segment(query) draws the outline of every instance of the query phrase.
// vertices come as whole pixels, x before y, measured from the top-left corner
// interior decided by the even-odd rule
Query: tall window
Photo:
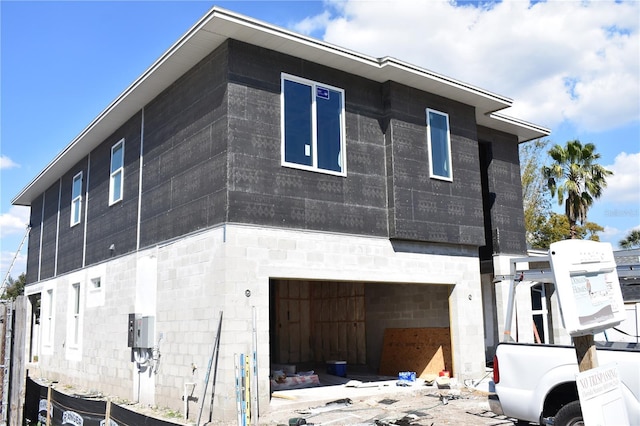
[[[80,172],[74,176],[72,186],[71,216],[70,221],[70,227],[80,223],[81,218],[82,202],[82,186],[83,174],[84,173]]]
[[[287,166],[339,175],[346,176],[346,164],[344,112],[344,90],[301,78],[283,74],[281,83],[282,87],[282,132],[283,136],[282,151],[282,163]]]
[[[80,327],[80,283],[76,283],[72,285],[72,341],[73,345],[79,345]]]
[[[110,182],[109,193],[109,204],[111,205],[123,199],[123,183],[124,175],[123,177],[124,155],[124,139],[122,139],[112,147],[111,152]]]
[[[450,141],[449,118],[447,114],[433,110],[427,108],[427,130],[428,148],[430,156],[430,177],[452,181],[453,177],[451,163],[451,146]]]
[[[53,289],[48,289],[46,295],[46,300],[45,304],[46,308],[46,313],[45,340],[45,344],[49,346],[53,344],[54,329],[53,328],[54,303],[53,298]]]

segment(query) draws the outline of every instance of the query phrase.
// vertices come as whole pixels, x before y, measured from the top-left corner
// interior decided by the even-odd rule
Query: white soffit
[[[513,103],[510,99],[446,77],[392,58],[373,58],[222,9],[214,7],[176,42],[101,113],[11,201],[16,205],[30,205],[32,200],[58,180],[65,172],[89,153],[176,80],[228,39],[234,39],[318,63],[379,82],[393,81],[476,107],[477,124],[518,135],[519,142],[549,135],[549,130],[514,119],[491,113],[508,107]]]

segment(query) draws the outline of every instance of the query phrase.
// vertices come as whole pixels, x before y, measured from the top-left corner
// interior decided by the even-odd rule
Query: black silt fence
[[[109,407],[109,426],[174,426],[178,424],[137,413],[115,404],[107,405],[106,401],[82,398],[66,395],[52,388],[51,393],[51,406],[52,416],[50,422],[52,426],[72,425],[77,426],[104,426],[108,407]],[[24,411],[25,424],[46,426],[47,416],[47,405],[49,388],[35,382],[31,378],[27,378]]]

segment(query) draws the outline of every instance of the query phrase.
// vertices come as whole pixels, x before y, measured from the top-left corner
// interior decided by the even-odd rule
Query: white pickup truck
[[[603,259],[608,261],[607,267],[615,266],[618,276],[637,280],[639,268],[637,263],[640,256],[636,255],[633,267],[622,265],[620,261],[611,262],[611,247],[604,251],[601,243],[569,240],[552,244],[549,255],[515,259],[511,260],[510,274],[498,280],[509,283],[509,292],[504,331],[504,341],[496,347],[493,368],[493,384],[495,393],[490,394],[489,403],[492,411],[518,420],[518,424],[532,423],[557,426],[584,426],[576,382],[576,375],[579,371],[576,348],[572,346],[524,343],[513,342],[511,331],[516,296],[516,287],[523,282],[538,282],[553,283],[557,293],[563,291],[576,298],[572,293],[578,291],[573,287],[574,282],[561,281],[561,286],[555,282],[554,273],[539,268],[546,262],[552,266],[560,252],[568,247],[573,250],[570,254],[578,260],[570,265],[579,271],[604,264]],[[603,366],[616,363],[621,382],[620,386],[626,408],[630,426],[640,426],[640,343],[612,342],[602,343],[596,342],[597,364]],[[610,295],[616,288],[606,288]],[[559,271],[569,262],[558,266]],[[582,282],[576,281],[576,288]],[[596,252],[596,257],[588,256]],[[562,281],[563,275],[557,274]],[[586,273],[580,272],[575,276]]]
[[[520,420],[520,424],[536,423],[542,425],[565,426],[575,426],[583,424],[575,379],[578,369],[575,347],[571,346],[562,346],[516,343],[501,343],[497,346],[493,367],[495,391],[489,397],[489,402],[492,412]],[[640,344],[632,343],[597,343],[597,357],[600,365],[616,363],[620,374],[622,391],[631,426],[640,425]]]

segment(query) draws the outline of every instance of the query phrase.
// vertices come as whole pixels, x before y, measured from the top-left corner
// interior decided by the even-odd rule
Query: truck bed
[[[496,349],[496,356],[494,360],[494,380],[500,378],[495,383],[495,390],[502,412],[509,417],[536,423],[545,418],[554,417],[559,407],[578,398],[575,383],[575,377],[578,371],[575,348],[571,346],[549,345],[517,343],[500,343]],[[640,345],[633,343],[603,343],[597,342],[598,365],[617,364],[622,382],[622,391],[629,416],[632,425],[640,425]]]

